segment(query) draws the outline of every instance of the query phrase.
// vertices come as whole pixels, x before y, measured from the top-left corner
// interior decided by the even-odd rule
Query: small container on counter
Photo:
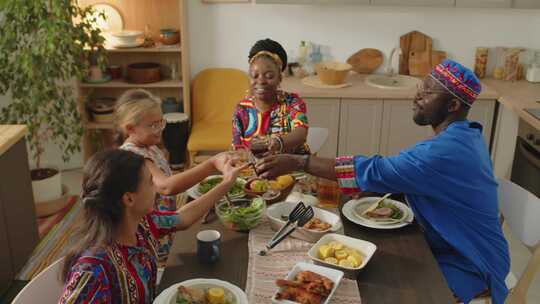
[[[504,63],[503,65],[504,54],[507,48],[497,47],[495,50],[496,63],[493,72],[493,78],[497,80],[499,80],[503,79],[504,75]]]
[[[520,70],[522,74],[524,69],[519,67],[519,61],[520,53],[524,50],[520,48],[510,48],[506,50],[504,60],[504,80],[509,81],[515,81],[521,79],[520,74]]]
[[[488,48],[482,47],[478,47],[476,50],[474,71],[477,77],[481,79],[486,77],[486,70],[488,58]]]

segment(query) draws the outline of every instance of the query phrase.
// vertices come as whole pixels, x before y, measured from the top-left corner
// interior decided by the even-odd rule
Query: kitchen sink
[[[414,77],[403,75],[395,75],[391,76],[385,75],[370,75],[365,79],[365,83],[373,87],[384,89],[410,89],[414,88],[422,82],[420,79]]]

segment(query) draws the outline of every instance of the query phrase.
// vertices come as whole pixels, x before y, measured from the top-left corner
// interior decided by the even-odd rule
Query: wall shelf
[[[81,83],[80,86],[82,88],[127,88],[125,89],[132,88],[182,88],[184,83],[180,80],[172,80],[168,79],[153,83],[141,84],[133,83],[129,83],[122,79],[117,80],[112,80],[108,82],[96,84],[92,83]]]

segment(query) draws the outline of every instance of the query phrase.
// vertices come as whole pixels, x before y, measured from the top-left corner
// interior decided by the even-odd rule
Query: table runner
[[[249,234],[248,249],[249,253],[247,282],[246,291],[249,304],[263,304],[271,303],[271,299],[278,288],[275,283],[275,279],[283,279],[296,263],[303,261],[308,262],[310,261],[307,251],[314,245],[305,241],[289,237],[280,243],[265,256],[259,256],[258,252],[264,248],[275,232],[271,228],[268,220],[265,216],[259,226],[251,230]],[[329,304],[360,304],[361,300],[357,282],[353,280],[343,278]]]

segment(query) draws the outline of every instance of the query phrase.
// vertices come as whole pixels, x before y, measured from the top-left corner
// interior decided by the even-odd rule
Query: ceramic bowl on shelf
[[[122,30],[124,31],[120,31],[112,33],[112,35],[120,45],[127,45],[132,44],[136,42],[138,38],[142,37],[143,33],[142,31],[128,30]]]
[[[174,45],[180,42],[180,33],[178,29],[166,28],[168,29],[161,29],[160,32],[160,41],[165,45]]]
[[[114,121],[114,107],[116,102],[116,98],[106,97],[102,97],[100,98],[96,98],[91,100],[87,105],[90,113],[94,121],[98,123],[109,123]]]
[[[128,82],[133,83],[150,83],[157,82],[161,80],[160,64],[156,63],[148,62],[141,62],[137,63],[132,63],[127,66],[127,78]]]

